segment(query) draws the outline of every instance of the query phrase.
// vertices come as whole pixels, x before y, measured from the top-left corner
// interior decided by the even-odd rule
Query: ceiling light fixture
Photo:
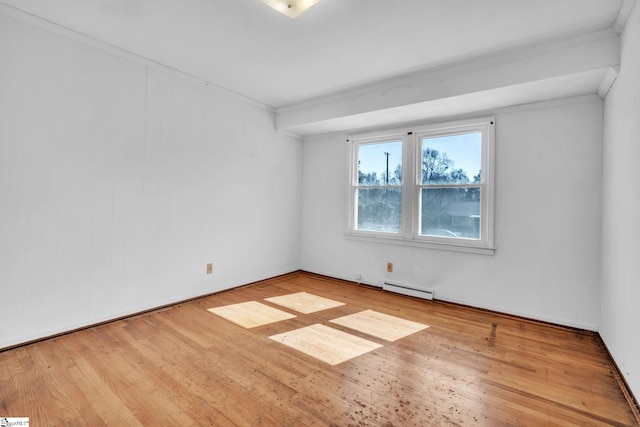
[[[278,11],[291,18],[295,18],[317,3],[320,0],[261,0],[265,3],[274,9]]]

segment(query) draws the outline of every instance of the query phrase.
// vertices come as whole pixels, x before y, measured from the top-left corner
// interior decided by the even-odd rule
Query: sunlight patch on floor
[[[389,341],[394,341],[425,329],[430,326],[370,310],[366,310],[361,312],[331,320],[330,322]]]
[[[279,334],[271,336],[270,339],[277,341],[292,348],[324,362],[331,365],[336,365],[374,350],[383,346],[379,344],[320,324],[315,324],[310,326]]]
[[[269,306],[256,301],[249,301],[247,302],[212,308],[207,309],[208,311],[226,319],[240,326],[247,328],[251,328],[297,317],[297,316]]]
[[[340,302],[305,292],[300,292],[291,294],[268,298],[264,300],[289,308],[301,313],[307,314],[336,307],[345,305],[345,303]]]

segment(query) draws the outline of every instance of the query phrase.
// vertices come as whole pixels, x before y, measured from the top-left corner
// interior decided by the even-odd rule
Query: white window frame
[[[482,117],[477,118],[402,128],[385,131],[363,133],[348,137],[349,149],[348,212],[346,236],[352,239],[464,252],[487,254],[493,254],[495,250],[494,243],[494,197],[495,181],[494,177],[495,163],[495,117]],[[481,182],[477,184],[450,185],[453,187],[481,187],[480,216],[480,239],[472,239],[420,235],[420,196],[422,188],[431,187],[421,183],[422,138],[466,133],[480,132],[482,136],[481,151]],[[362,144],[380,143],[400,139],[403,145],[402,154],[403,179],[401,188],[402,206],[401,232],[397,233],[392,232],[361,230],[357,230],[358,147]]]
[[[369,136],[362,135],[355,139],[351,140],[350,151],[350,165],[349,194],[350,202],[348,203],[349,211],[349,218],[348,227],[352,235],[367,237],[400,238],[405,232],[405,214],[407,206],[405,204],[406,179],[404,168],[402,183],[400,187],[401,195],[401,229],[400,233],[385,231],[358,230],[356,227],[357,221],[358,188],[398,188],[398,185],[364,186],[360,186],[358,182],[358,146],[395,141],[402,141],[402,158],[403,169],[407,159],[406,155],[407,143],[407,137],[406,133],[394,132],[396,133],[381,133]]]

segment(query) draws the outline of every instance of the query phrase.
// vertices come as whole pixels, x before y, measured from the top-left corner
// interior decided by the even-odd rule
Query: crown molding
[[[618,76],[620,71],[620,66],[619,65],[608,68],[603,78],[600,86],[597,93],[600,98],[604,99],[614,83]]]
[[[207,80],[202,79],[183,71],[138,54],[105,42],[36,15],[8,5],[4,3],[0,2],[0,13],[7,16],[34,26],[41,29],[106,52],[167,74],[182,80],[187,81],[228,96],[232,97],[255,107],[274,113],[275,108],[236,92],[232,91]]]
[[[624,0],[621,6],[618,14],[615,21],[614,26],[615,30],[620,34],[621,34],[631,13],[636,2],[636,0]]]

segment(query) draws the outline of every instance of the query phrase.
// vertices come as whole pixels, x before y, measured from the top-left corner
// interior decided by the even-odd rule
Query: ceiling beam
[[[572,76],[593,79],[597,72],[601,79],[607,69],[618,65],[620,60],[619,34],[612,28],[575,37],[508,51],[388,80],[312,100],[298,105],[276,109],[276,128],[307,135],[316,123],[344,122],[347,117],[379,116],[380,112],[396,110],[408,106],[447,101],[463,100],[470,95],[485,94],[511,87],[522,88],[527,85],[541,85],[545,82],[550,84],[554,83],[571,84]],[[596,93],[600,84],[599,80],[591,93]],[[510,98],[502,94],[506,102]],[[542,99],[530,99],[534,103]]]

